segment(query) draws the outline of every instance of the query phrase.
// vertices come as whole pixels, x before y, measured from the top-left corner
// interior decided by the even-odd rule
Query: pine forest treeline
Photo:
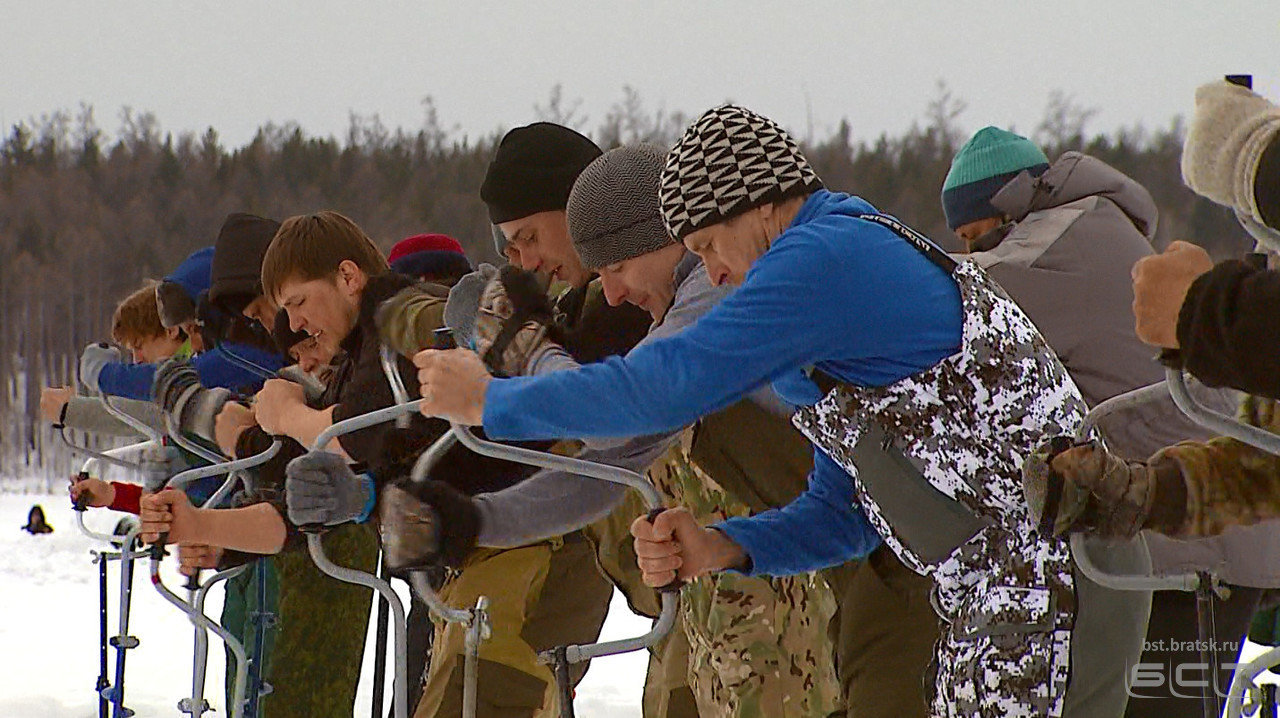
[[[161,277],[194,249],[211,243],[224,215],[241,210],[277,218],[320,209],[334,209],[353,217],[385,250],[399,238],[424,231],[445,232],[460,239],[474,260],[495,260],[486,213],[476,193],[500,133],[474,138],[442,124],[432,100],[426,99],[423,126],[410,130],[386,128],[377,116],[352,115],[345,137],[315,137],[294,124],[264,125],[244,147],[225,147],[215,130],[175,134],[163,131],[153,114],[124,109],[111,136],[98,125],[92,106],[56,112],[9,127],[0,143],[0,478],[23,478],[52,488],[73,468],[72,458],[38,416],[39,387],[73,382],[78,351],[87,343],[105,338],[114,304],[146,278]],[[966,138],[958,123],[966,107],[941,85],[920,118],[897,134],[860,142],[847,120],[822,136],[797,131],[827,187],[856,193],[954,249],[942,215],[938,194],[952,156]],[[1180,237],[1200,242],[1221,258],[1248,248],[1229,213],[1192,194],[1180,183],[1179,160],[1184,129],[1179,119],[1158,130],[1136,128],[1095,135],[1085,133],[1092,112],[1054,93],[1037,128],[1016,128],[1038,140],[1051,158],[1071,148],[1093,154],[1145,184],[1160,208],[1158,245]],[[647,107],[630,87],[598,123],[579,114],[580,101],[566,102],[557,86],[530,116],[575,126],[606,147],[641,141],[670,146],[690,116]]]

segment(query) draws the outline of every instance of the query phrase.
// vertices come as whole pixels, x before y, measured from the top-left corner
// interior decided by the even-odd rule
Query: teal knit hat
[[[942,200],[948,226],[953,229],[973,221],[1000,216],[1001,212],[990,204],[990,199],[1006,184],[1025,169],[1035,176],[1043,173],[1049,166],[1048,159],[1041,149],[1025,137],[989,125],[978,131],[956,154],[943,185]]]

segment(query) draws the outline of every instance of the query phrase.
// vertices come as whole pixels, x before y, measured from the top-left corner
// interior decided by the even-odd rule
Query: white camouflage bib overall
[[[867,214],[866,218],[890,227],[950,272],[960,288],[964,317],[961,350],[928,370],[885,387],[871,388],[839,384],[818,403],[797,413],[795,425],[852,476],[863,509],[891,549],[908,565],[935,580],[935,608],[947,624],[936,648],[937,673],[932,711],[939,716],[1060,716],[1069,672],[1070,638],[1076,606],[1068,543],[1039,535],[1024,502],[1020,470],[1024,459],[1047,435],[1072,432],[1087,409],[1072,380],[1025,314],[979,267],[970,262],[956,264],[917,234],[888,217]],[[972,512],[985,525],[942,560],[926,561],[908,546],[857,474],[852,448],[874,423],[920,473],[930,486]]]

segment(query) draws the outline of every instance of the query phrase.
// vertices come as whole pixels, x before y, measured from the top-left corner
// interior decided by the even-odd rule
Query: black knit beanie
[[[511,130],[503,137],[491,162],[480,190],[481,197],[487,206],[492,223],[497,224],[525,217],[539,212],[565,209],[570,191],[579,173],[602,152],[589,138],[569,128],[549,122],[539,122]]]
[[[227,217],[218,234],[212,265],[209,301],[233,315],[239,314],[248,303],[263,293],[261,281],[261,271],[263,259],[270,244],[280,226],[279,222],[251,214],[235,213]]]
[[[570,195],[566,211],[572,242],[585,267],[594,270],[661,249],[675,243],[663,224],[658,198],[658,187],[667,152],[652,145],[641,144],[613,149],[592,162],[579,176]]]
[[[291,348],[309,337],[306,332],[292,330],[287,312],[283,309],[279,309],[276,315],[272,331],[272,337],[281,355],[285,357],[289,363],[294,363],[294,359],[289,352]]]

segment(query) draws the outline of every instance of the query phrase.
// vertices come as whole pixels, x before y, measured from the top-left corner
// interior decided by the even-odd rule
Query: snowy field
[[[98,605],[97,568],[89,556],[94,543],[77,531],[69,502],[62,496],[0,493],[0,657],[0,718],[93,718],[98,714],[94,687],[98,674]],[[140,574],[135,577],[130,632],[141,640],[139,647],[128,652],[125,705],[135,710],[138,718],[181,715],[176,702],[190,691],[193,630],[186,617],[157,594],[144,573],[147,561],[136,563]],[[575,704],[579,715],[625,718],[640,717],[640,698],[648,654],[629,654],[594,661],[578,692]],[[631,614],[616,593],[602,638],[634,636],[647,630],[648,622]],[[221,689],[224,669],[221,643],[212,637],[206,695],[218,716],[225,716]],[[33,503],[42,504],[55,533],[34,537],[20,530]],[[371,651],[368,647],[355,716],[370,715]],[[121,515],[98,508],[85,514],[90,529],[109,532]],[[109,633],[114,633],[118,562],[110,564],[108,588],[110,595]],[[178,587],[182,581],[170,558],[162,575],[167,586]],[[221,611],[220,589],[213,589],[207,612],[216,617]],[[394,583],[407,601],[407,587]],[[386,693],[389,707],[390,681]]]
[[[0,718],[95,718],[97,709],[94,686],[98,673],[98,617],[97,568],[91,561],[92,542],[77,531],[68,500],[57,495],[0,493],[0,668]],[[190,691],[192,629],[185,616],[163,600],[149,584],[145,561],[140,561],[135,579],[130,632],[141,640],[139,648],[129,651],[125,705],[137,711],[138,718],[180,716],[176,702]],[[595,661],[578,691],[575,705],[579,715],[606,718],[638,718],[647,655],[634,653]],[[601,638],[608,639],[637,635],[647,630],[648,622],[631,614],[617,593]],[[215,636],[211,641],[206,697],[222,717],[223,650]],[[33,537],[20,530],[32,503],[42,504],[55,533]],[[370,638],[355,716],[369,716],[372,667]],[[93,530],[109,532],[121,514],[99,509],[86,513],[86,524]],[[110,632],[114,634],[118,563],[109,564]],[[169,560],[163,574],[166,585],[177,588],[182,581]],[[221,609],[220,589],[214,589],[207,612],[216,617]],[[1257,655],[1261,649],[1248,643],[1245,657]],[[405,585],[393,581],[406,601],[408,596]],[[389,706],[390,680],[385,689]]]

